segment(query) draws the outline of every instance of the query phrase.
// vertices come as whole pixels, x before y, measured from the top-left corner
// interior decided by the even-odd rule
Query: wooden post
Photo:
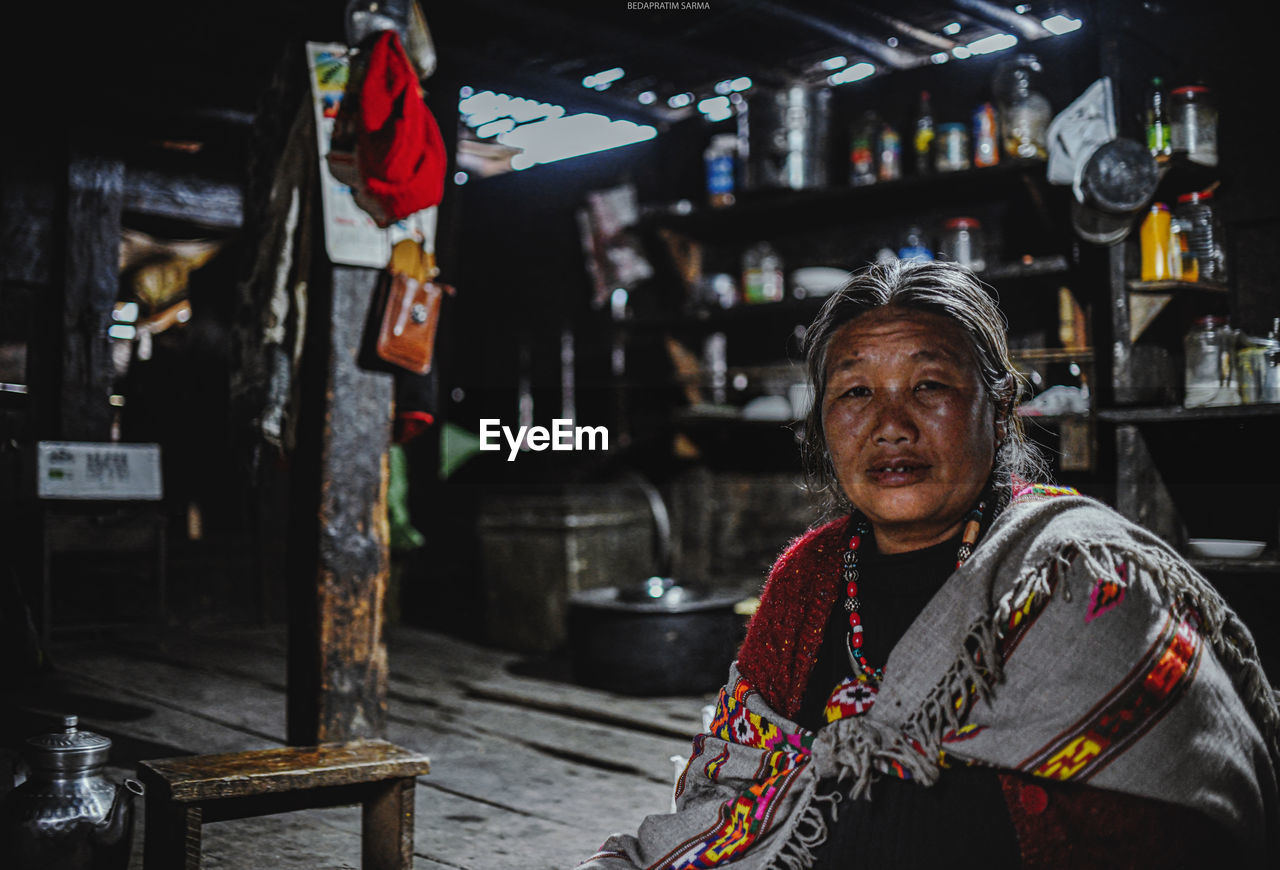
[[[118,293],[118,270],[121,216],[124,187],[124,164],[118,159],[73,151],[69,159],[65,281],[63,312],[63,343],[60,435],[66,440],[105,441],[110,439],[112,415],[109,401],[113,379],[113,366],[107,332]]]
[[[287,731],[292,745],[308,745],[384,735],[388,665],[383,630],[383,606],[389,574],[389,536],[386,517],[387,453],[391,433],[392,375],[363,368],[359,361],[365,322],[378,278],[377,269],[316,265],[310,290],[311,308],[302,376],[303,396],[291,518],[291,563]]]

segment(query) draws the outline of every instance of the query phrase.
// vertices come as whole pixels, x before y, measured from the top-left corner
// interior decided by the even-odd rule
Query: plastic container
[[[891,181],[899,179],[902,174],[901,138],[896,129],[886,122],[881,125],[877,138],[877,169],[876,176],[878,181]]]
[[[704,154],[708,203],[711,208],[720,208],[732,205],[736,202],[736,183],[738,140],[736,134],[719,134],[712,137],[711,141]]]
[[[852,128],[850,144],[850,183],[854,186],[861,186],[876,183],[876,162],[875,147],[880,124],[878,116],[872,111],[867,111]]]
[[[908,230],[904,244],[898,251],[897,255],[899,259],[910,260],[925,260],[930,261],[934,259],[933,251],[926,244],[923,233],[919,227],[913,226]]]
[[[983,103],[974,110],[972,119],[973,137],[973,166],[978,167],[986,167],[995,165],[999,162],[998,125],[995,107],[990,103]]]
[[[1186,223],[1188,248],[1197,260],[1198,280],[1221,282],[1227,281],[1227,271],[1223,247],[1221,225],[1214,208],[1212,191],[1186,193],[1178,197],[1178,217]]]
[[[1141,270],[1141,280],[1146,281],[1170,280],[1173,276],[1170,265],[1171,259],[1171,212],[1165,203],[1153,203],[1140,228]]]
[[[946,221],[939,239],[938,250],[939,258],[955,262],[975,272],[982,272],[986,267],[983,251],[983,241],[980,221],[971,217],[955,217]]]
[[[747,303],[775,302],[783,299],[785,291],[785,281],[781,259],[772,246],[765,242],[760,242],[748,248],[744,256],[743,296]]]
[[[1178,87],[1171,92],[1170,119],[1170,142],[1173,153],[1183,155],[1189,160],[1209,166],[1216,166],[1218,162],[1218,150],[1217,135],[1218,114],[1209,88],[1202,85]]]
[[[1047,158],[1048,127],[1052,116],[1050,103],[1034,86],[1034,78],[1043,70],[1035,55],[1021,55],[1000,69],[995,86],[999,99],[1003,152],[1006,156],[1018,158]]]
[[[1190,408],[1241,404],[1241,397],[1234,380],[1236,333],[1230,328],[1227,318],[1218,316],[1205,316],[1198,319],[1184,338],[1185,368],[1184,407]]]
[[[967,169],[971,167],[970,146],[970,138],[965,123],[942,123],[938,128],[935,165],[938,172],[947,172]]]

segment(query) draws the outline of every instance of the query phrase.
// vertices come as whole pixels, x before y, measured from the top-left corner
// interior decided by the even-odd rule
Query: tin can
[[[970,148],[968,131],[963,123],[944,123],[939,126],[935,144],[936,150],[935,166],[938,172],[956,171],[970,168]]]
[[[973,166],[984,167],[995,165],[999,162],[998,129],[995,108],[989,101],[978,106],[973,112]]]

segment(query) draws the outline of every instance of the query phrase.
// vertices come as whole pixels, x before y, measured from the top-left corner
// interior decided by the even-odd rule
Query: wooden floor
[[[566,870],[593,852],[611,831],[635,829],[645,814],[669,810],[674,767],[670,757],[687,752],[689,736],[701,729],[701,708],[714,697],[635,699],[589,690],[547,677],[549,665],[415,629],[398,626],[389,632],[390,675],[388,740],[430,755],[433,771],[417,781],[414,867],[483,870]],[[35,688],[0,688],[7,706],[3,738],[10,749],[20,748],[22,738],[48,729],[48,715],[77,713],[86,727],[113,738],[112,775],[131,775],[137,760],[185,754],[235,751],[283,745],[285,730],[284,629],[241,629],[168,638],[163,644],[101,640],[54,648],[55,673]],[[359,868],[359,809],[339,808],[212,824],[205,827],[204,867],[285,870]],[[132,868],[140,868],[142,825],[139,811]]]

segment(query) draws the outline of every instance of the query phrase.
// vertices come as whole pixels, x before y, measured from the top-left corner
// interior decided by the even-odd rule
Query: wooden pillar
[[[378,278],[378,270],[317,264],[312,273],[307,347],[304,356],[298,451],[293,469],[287,731],[290,744],[304,745],[384,735],[388,668],[383,629],[383,607],[389,570],[386,500],[392,401],[392,375],[363,368],[359,362],[365,322]]]
[[[65,278],[62,326],[62,358],[60,423],[60,436],[66,440],[105,441],[110,439],[112,412],[109,402],[114,374],[108,335],[112,310],[118,296],[120,228],[125,173],[122,160],[73,150],[68,165],[69,199],[67,204]]]

